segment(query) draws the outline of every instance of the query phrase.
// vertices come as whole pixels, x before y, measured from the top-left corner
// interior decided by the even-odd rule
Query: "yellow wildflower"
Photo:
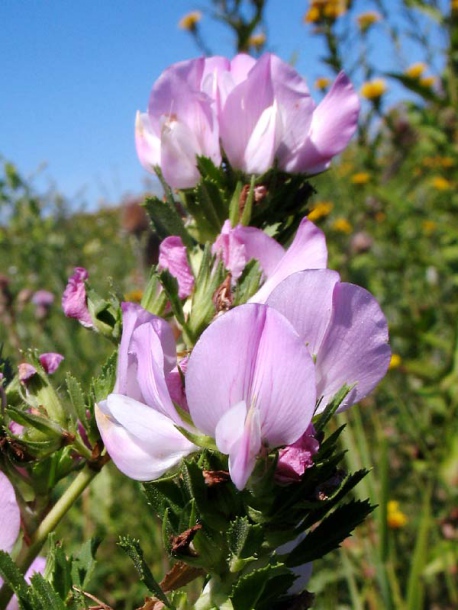
[[[398,369],[402,362],[402,359],[400,355],[396,353],[392,353],[389,365],[389,370]]]
[[[373,79],[375,80],[365,82],[362,86],[360,91],[362,96],[370,100],[376,100],[380,98],[387,90],[387,86],[385,80],[381,79]]]
[[[201,21],[202,17],[202,13],[197,10],[188,13],[182,17],[178,24],[179,28],[186,30],[193,31],[196,29],[197,24]]]
[[[448,190],[452,187],[452,185],[450,181],[445,178],[441,176],[434,176],[431,181],[431,185],[437,190],[443,191]]]
[[[386,218],[386,214],[383,212],[377,212],[375,216],[375,218],[376,222],[380,223],[384,222]]]
[[[357,173],[352,175],[350,179],[353,184],[358,185],[362,185],[366,184],[370,181],[371,177],[369,173],[365,172],[359,172]]]
[[[321,13],[320,9],[316,6],[311,6],[304,17],[304,21],[307,23],[316,23],[320,20],[321,14]]]
[[[266,35],[263,33],[258,33],[251,36],[248,41],[249,46],[259,49],[265,44],[266,40]]]
[[[437,228],[437,224],[435,221],[429,220],[424,220],[422,223],[422,228],[424,233],[428,236],[435,232],[436,228]]]
[[[452,12],[454,12],[458,11],[458,0],[451,0],[451,8]]]
[[[324,90],[328,87],[330,83],[330,79],[326,77],[320,77],[316,79],[314,84],[316,89],[320,90]]]
[[[398,529],[404,527],[408,521],[408,517],[400,510],[398,501],[392,500],[387,503],[387,522],[388,526],[392,529]]]
[[[334,222],[332,226],[335,231],[340,232],[345,234],[349,234],[352,232],[353,228],[352,226],[348,220],[342,217],[338,218]]]
[[[324,20],[335,20],[346,12],[347,8],[347,4],[346,0],[311,0],[309,9],[304,17],[304,21],[307,23],[317,23]]]
[[[436,78],[433,76],[426,76],[419,79],[420,84],[425,87],[432,88],[436,83]]]
[[[366,32],[374,23],[378,22],[381,18],[380,14],[374,11],[368,11],[357,16],[357,21],[361,31]]]
[[[333,208],[333,203],[329,201],[323,201],[315,203],[308,215],[309,220],[315,221],[321,218],[329,215]]]
[[[139,289],[135,289],[130,291],[124,295],[125,301],[137,303],[140,303],[142,299],[143,295],[143,291]]]
[[[405,70],[405,75],[411,78],[415,78],[416,79],[420,77],[424,72],[426,68],[425,64],[421,62],[418,62],[413,64]]]

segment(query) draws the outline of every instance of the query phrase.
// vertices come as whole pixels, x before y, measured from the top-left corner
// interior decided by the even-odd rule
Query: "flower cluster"
[[[245,487],[258,458],[282,446],[282,470],[287,469],[290,454],[292,463],[298,459],[297,444],[309,428],[315,414],[322,412],[339,390],[348,385],[349,391],[338,410],[346,409],[369,393],[386,373],[390,359],[386,321],[375,299],[363,288],[342,282],[336,272],[326,269],[327,254],[323,233],[305,218],[292,244],[287,251],[260,229],[226,224],[212,247],[231,274],[233,281],[237,281],[250,259],[257,258],[263,272],[264,282],[248,303],[237,306],[217,319],[204,331],[182,368],[176,360],[176,349],[171,329],[165,321],[132,303],[123,303],[123,330],[114,392],[96,406],[96,417],[103,440],[113,460],[126,475],[139,480],[150,480],[159,477],[180,461],[182,457],[199,449],[189,438],[210,437],[219,451],[229,456],[230,476],[238,489]],[[183,261],[184,270],[188,272],[187,261]],[[176,267],[178,280],[183,274]]]
[[[152,89],[147,113],[138,113],[136,121],[136,142],[139,159],[146,169],[154,173],[158,168],[169,185],[174,188],[187,189],[196,185],[200,178],[197,162],[199,156],[210,158],[217,167],[224,161],[234,169],[249,174],[263,174],[275,165],[281,170],[290,173],[315,174],[326,169],[333,157],[345,148],[356,129],[359,109],[358,97],[345,73],[340,73],[322,102],[316,107],[305,82],[293,68],[272,54],[264,54],[258,61],[247,55],[239,54],[231,61],[222,57],[201,58],[174,64],[163,73]]]

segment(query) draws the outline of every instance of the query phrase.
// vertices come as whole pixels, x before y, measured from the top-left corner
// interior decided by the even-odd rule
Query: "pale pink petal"
[[[266,55],[260,59],[249,73],[248,78],[235,87],[229,94],[223,109],[220,122],[220,134],[223,149],[232,167],[246,172],[250,161],[246,155],[247,147],[263,112],[274,104],[273,89],[270,72],[270,57]],[[261,151],[259,160],[263,166],[267,163],[271,156],[270,144],[266,149],[264,158],[262,154],[263,141],[259,140]]]
[[[237,489],[242,490],[245,486],[254,468],[257,456],[259,455],[262,445],[262,433],[260,421],[260,415],[258,409],[253,408],[248,411],[246,419],[243,433],[239,440],[229,449],[229,471],[232,480]]]
[[[308,348],[311,355],[316,356],[323,340],[332,315],[333,295],[336,284],[340,281],[339,273],[326,269],[308,270],[295,273],[289,276],[276,287],[267,299],[266,304],[273,307],[285,316],[291,323]]]
[[[388,343],[388,331],[386,319],[375,298],[366,289],[350,284],[342,283],[336,285],[333,297],[333,314],[316,360],[318,397],[323,396],[319,411],[320,413],[331,399],[343,386],[356,384],[339,409],[341,412],[371,392],[384,376],[389,364],[391,353]]]
[[[292,243],[270,276],[259,290],[250,300],[250,302],[264,303],[274,289],[280,282],[293,273],[307,269],[316,269],[325,268],[327,264],[327,251],[324,233],[305,217],[300,224],[295,237]]]
[[[161,167],[164,178],[171,187],[181,189],[192,188],[199,180],[200,176],[197,166],[197,159],[196,155],[200,154],[199,145],[195,134],[189,126],[175,119],[171,119],[164,122],[161,131]]]
[[[170,419],[145,405],[125,396],[113,394],[96,406],[95,413],[98,427],[107,450],[119,470],[131,478],[144,481],[156,479],[173,467],[185,456],[195,450],[194,445],[187,440],[175,427]]]
[[[145,324],[152,326],[160,341],[163,353],[163,362],[164,374],[168,374],[176,365],[176,350],[173,332],[169,324],[161,318],[145,310],[139,304],[124,302],[121,306],[123,314],[123,328],[118,357],[117,376],[115,388],[116,393],[124,394],[141,401],[143,398],[137,380],[137,359],[131,349],[132,335],[137,328]]]
[[[149,172],[154,173],[154,167],[160,165],[160,139],[159,134],[154,133],[148,114],[137,112],[135,123],[135,139],[137,155],[143,167]]]
[[[314,111],[309,133],[302,147],[292,159],[284,164],[285,171],[313,174],[325,170],[333,157],[343,151],[356,131],[360,106],[359,98],[347,76],[342,71],[336,79],[332,87],[326,96]]]
[[[170,397],[165,378],[164,367],[164,356],[160,339],[151,324],[144,324],[133,331],[130,347],[130,352],[135,358],[137,362],[137,381],[140,388],[144,403],[150,407],[166,416],[179,425],[183,425],[178,415]]]
[[[278,482],[285,483],[291,483],[299,481],[306,469],[310,468],[313,464],[313,457],[317,452],[319,448],[319,443],[315,437],[315,428],[311,423],[302,436],[294,443],[280,450],[275,474],[275,478]]]
[[[0,550],[10,553],[18,536],[20,528],[20,511],[17,503],[14,489],[8,478],[0,470]]]
[[[271,447],[292,443],[304,432],[311,420],[315,403],[315,378],[313,362],[304,345],[287,320],[273,309],[260,305],[242,305],[230,311],[210,325],[196,345],[190,357],[186,381],[186,387],[189,409],[195,425],[206,434],[214,437],[216,428],[221,417],[238,403],[245,401],[249,412],[253,407],[258,411],[262,437]]]
[[[180,299],[188,297],[192,292],[194,285],[194,277],[187,258],[187,250],[179,236],[169,236],[162,241],[160,245],[159,252],[158,269],[166,269],[177,279],[179,290],[178,295]]]
[[[225,266],[231,272],[234,283],[239,278],[248,262],[253,259],[258,260],[261,269],[267,277],[272,273],[285,253],[284,249],[274,239],[270,237],[263,231],[254,227],[247,227],[240,225],[232,228],[229,219],[224,224],[220,233],[212,247],[212,252],[220,256],[224,262]]]

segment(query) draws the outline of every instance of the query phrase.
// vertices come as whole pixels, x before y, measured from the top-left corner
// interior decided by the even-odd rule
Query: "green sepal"
[[[48,581],[39,573],[35,573],[31,578],[30,583],[29,594],[34,610],[66,610],[66,605],[59,595]]]
[[[354,384],[349,386],[345,384],[333,397],[319,417],[314,423],[314,427],[316,432],[321,432],[335,413],[345,398],[353,388]]]
[[[215,440],[211,437],[204,435],[195,434],[184,428],[179,426],[175,426],[180,433],[191,442],[197,446],[206,449],[213,451],[217,451]]]

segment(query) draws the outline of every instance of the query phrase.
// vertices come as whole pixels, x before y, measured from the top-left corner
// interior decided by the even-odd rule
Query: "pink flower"
[[[291,173],[315,174],[326,169],[334,156],[344,149],[356,130],[360,104],[358,96],[344,73],[339,74],[329,92],[318,106],[314,103],[304,79],[290,66],[272,54],[265,54],[258,61],[242,53],[230,61],[222,57],[201,58],[174,64],[165,71],[153,86],[147,114],[138,113],[136,121],[136,140],[138,156],[142,164],[151,172],[159,166],[166,180],[173,188],[192,188],[200,179],[196,156],[210,157],[217,166],[221,163],[222,151],[233,168],[249,174],[261,174],[272,168],[276,162],[281,170]]]
[[[226,267],[232,274],[232,278],[234,282],[238,279],[247,263],[252,259],[257,259],[264,276],[264,281],[257,293],[250,300],[251,302],[264,303],[272,291],[283,279],[300,270],[325,268],[327,264],[327,251],[325,237],[322,231],[305,217],[299,225],[295,238],[287,250],[261,230],[253,227],[245,227],[241,225],[231,228],[229,220],[225,222],[221,232],[212,247],[212,252],[220,256]]]
[[[187,250],[179,236],[169,236],[162,241],[160,245],[159,252],[158,269],[166,269],[177,279],[179,290],[178,295],[180,299],[187,298],[192,292],[194,285],[194,277],[188,262],[187,254]]]
[[[0,471],[0,550],[10,553],[19,535],[21,519],[19,505],[18,507],[14,489],[8,478]],[[27,582],[30,582],[30,577],[36,572],[44,573],[46,560],[41,557],[37,557],[33,562],[25,576]],[[18,599],[14,596],[7,606],[7,610],[19,610]],[[2,584],[2,580],[0,578],[0,588]]]
[[[62,307],[66,316],[77,319],[82,325],[89,328],[93,328],[93,322],[87,306],[87,298],[85,285],[85,281],[88,277],[88,273],[86,269],[81,267],[76,267],[73,274],[69,279],[62,298]]]
[[[113,393],[96,405],[95,414],[98,427],[107,450],[117,467],[126,475],[137,480],[151,480],[159,477],[196,448],[177,430],[176,425],[185,427],[172,402],[166,379],[176,367],[175,343],[172,330],[167,322],[132,303],[123,303],[123,331],[119,351],[116,383]]]

